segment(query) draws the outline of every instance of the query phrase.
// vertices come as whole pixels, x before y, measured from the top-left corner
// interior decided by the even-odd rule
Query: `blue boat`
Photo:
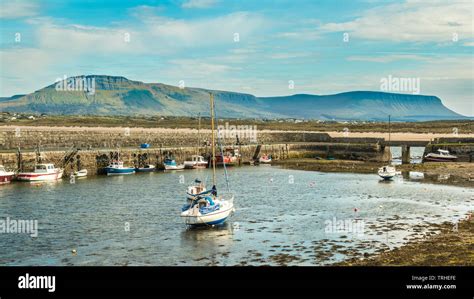
[[[135,168],[129,167],[124,167],[123,162],[121,161],[112,161],[110,165],[105,168],[105,171],[107,175],[119,175],[134,174],[135,172]]]
[[[177,165],[176,161],[174,159],[166,158],[163,162],[166,171],[167,170],[180,170],[184,169],[184,164]]]

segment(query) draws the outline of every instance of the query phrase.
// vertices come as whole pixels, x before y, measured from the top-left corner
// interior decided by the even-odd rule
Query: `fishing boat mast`
[[[210,96],[211,116],[211,129],[212,139],[211,137],[212,142],[211,147],[212,145],[212,157],[213,177],[213,186],[216,186],[216,166],[215,147],[215,140],[214,125],[215,127],[214,120],[214,103],[213,94],[209,92]]]

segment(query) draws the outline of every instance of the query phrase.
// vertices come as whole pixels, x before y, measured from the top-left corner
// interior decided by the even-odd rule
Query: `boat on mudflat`
[[[385,180],[389,180],[393,178],[397,173],[395,167],[387,165],[387,166],[380,167],[378,170],[378,175]]]
[[[121,175],[134,174],[135,172],[135,168],[131,167],[127,167],[122,164],[124,164],[123,161],[112,161],[111,164],[104,169],[106,173],[108,176],[113,175]]]
[[[6,184],[11,182],[14,176],[14,172],[12,172],[6,171],[5,167],[2,165],[0,165],[0,185],[2,184]]]
[[[186,225],[193,226],[212,226],[224,223],[227,219],[235,210],[233,202],[234,198],[233,194],[222,195],[218,196],[216,185],[216,147],[214,129],[214,104],[212,94],[210,94],[211,118],[212,140],[211,146],[212,146],[211,166],[213,170],[213,188],[206,190],[205,186],[200,180],[195,180],[195,184],[193,186],[189,186],[186,195],[187,200],[186,204],[182,207],[180,216]],[[225,163],[223,163],[226,182],[228,183],[228,178]],[[223,152],[221,147],[221,157],[225,157]],[[230,190],[227,183],[228,191]]]
[[[458,157],[454,155],[451,155],[449,151],[447,150],[438,149],[437,152],[438,153],[428,153],[424,158],[425,161],[444,162],[450,162],[455,161]]]
[[[33,172],[20,172],[17,176],[17,180],[24,181],[52,181],[61,179],[63,175],[63,169],[59,168],[55,168],[54,164],[37,164]]]

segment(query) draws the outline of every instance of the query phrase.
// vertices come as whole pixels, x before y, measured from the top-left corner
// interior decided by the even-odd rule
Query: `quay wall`
[[[180,147],[197,146],[198,142],[204,144],[211,139],[211,130],[202,130],[198,135],[198,130],[194,129],[137,128],[98,128],[76,127],[0,127],[0,151],[16,150],[19,146],[23,149],[35,149],[38,145],[43,149],[65,149],[73,147],[84,149],[95,149],[127,147],[137,147],[143,143],[148,143],[155,147],[165,146]],[[331,138],[328,133],[308,132],[285,132],[259,131],[255,132],[243,132],[239,138],[239,142],[243,144],[257,144],[307,142],[330,142]],[[222,137],[222,144],[235,144],[237,140],[233,135],[229,134]]]
[[[260,155],[265,154],[271,155],[273,159],[278,160],[301,157],[313,158],[318,157],[324,158],[333,157],[337,159],[353,159],[371,161],[386,161],[390,154],[388,147],[384,148],[376,144],[369,145],[324,143],[282,143],[280,144],[263,144],[260,151]],[[141,166],[147,164],[153,164],[161,167],[164,158],[169,155],[175,157],[177,163],[181,163],[190,156],[198,153],[206,156],[210,151],[207,147],[169,147],[142,149],[136,148],[121,148],[120,157],[127,166]],[[101,174],[103,168],[107,166],[110,161],[116,158],[117,151],[113,149],[100,149],[98,150],[81,150],[74,154],[64,166],[66,176],[79,169],[87,169],[90,175]],[[34,151],[23,151],[21,157],[21,163],[19,163],[17,152],[0,152],[0,161],[7,169],[28,171],[33,169],[38,157]],[[54,164],[61,167],[68,152],[63,150],[55,151],[41,151],[41,162]],[[241,145],[233,147],[239,149],[242,156],[241,163],[246,164],[252,159],[258,145]]]

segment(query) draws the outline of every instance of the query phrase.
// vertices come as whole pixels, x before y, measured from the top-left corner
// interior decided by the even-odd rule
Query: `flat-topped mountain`
[[[199,112],[203,115],[209,114],[209,92],[213,93],[217,101],[216,106],[218,117],[233,118],[295,118],[333,120],[386,120],[389,114],[393,120],[408,121],[417,121],[467,118],[445,107],[438,97],[432,96],[401,94],[367,91],[354,91],[331,95],[317,95],[301,94],[277,97],[256,97],[250,94],[194,88],[184,88],[158,83],[144,83],[117,76],[92,75],[74,77],[58,82],[29,94],[14,96],[10,98],[0,98],[0,111],[57,114],[122,115],[153,115],[196,116]]]

